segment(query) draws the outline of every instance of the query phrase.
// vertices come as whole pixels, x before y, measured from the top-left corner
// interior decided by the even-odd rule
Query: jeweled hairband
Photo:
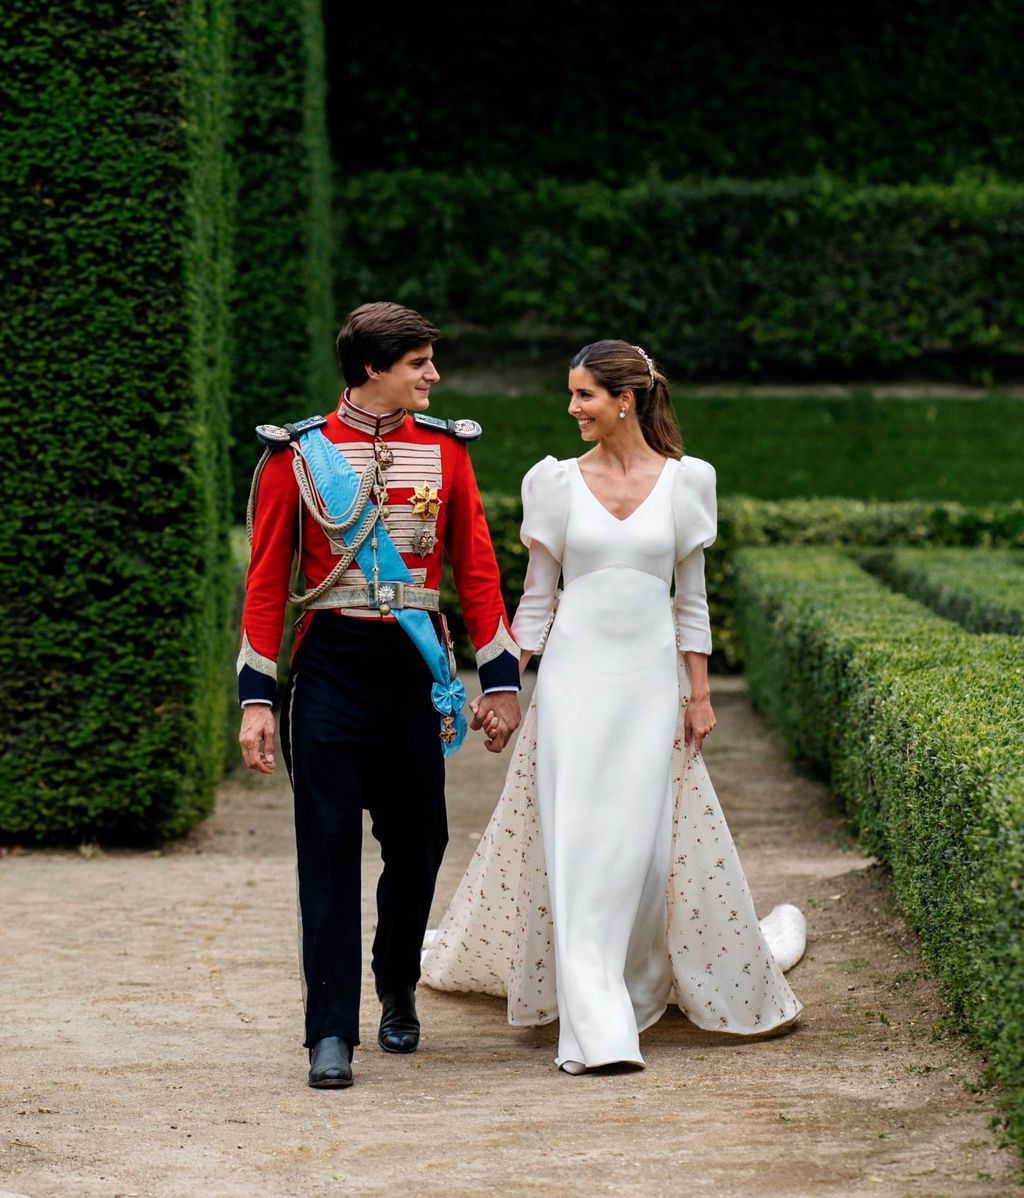
[[[655,368],[652,359],[644,349],[638,345],[631,346],[638,352],[645,362],[649,374],[651,387],[655,382]]]

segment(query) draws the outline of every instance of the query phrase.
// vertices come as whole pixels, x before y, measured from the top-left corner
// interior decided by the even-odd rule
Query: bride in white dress
[[[527,660],[544,649],[535,692],[514,750],[505,788],[452,903],[423,956],[423,980],[433,988],[506,995],[510,1023],[531,1026],[559,1019],[558,1065],[571,1074],[614,1063],[643,1064],[638,1034],[658,1020],[671,1000],[700,1028],[743,1035],[769,1033],[794,1022],[802,1009],[782,973],[803,953],[805,925],[797,908],[780,906],[760,926],[738,857],[699,752],[714,725],[706,673],[711,646],[702,554],[716,536],[715,474],[707,462],[683,456],[664,378],[644,351],[619,340],[587,345],[574,359],[569,377],[570,407],[584,440],[597,446],[577,460],[543,459],[524,477],[522,537],[530,552],[524,594],[511,629]]]

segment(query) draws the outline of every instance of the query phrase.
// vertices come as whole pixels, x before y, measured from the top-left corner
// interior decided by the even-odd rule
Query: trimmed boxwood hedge
[[[335,321],[332,294],[331,166],[326,127],[323,25],[319,0],[250,0],[236,6],[237,32],[234,45],[233,76],[236,95],[232,144],[238,181],[238,204],[233,311],[232,453],[235,519],[243,519],[250,480],[259,453],[253,430],[258,423],[291,421],[329,410],[336,401],[338,387],[333,348]]]
[[[933,610],[975,633],[1024,634],[1024,553],[990,550],[897,548],[883,552],[863,554],[859,559],[864,567],[892,587],[924,603]]]
[[[7,99],[0,117],[0,245],[5,283],[0,422],[10,460],[0,486],[0,526],[0,836],[30,841],[151,838],[178,833],[209,812],[223,757],[224,661],[231,649],[227,626],[227,303],[230,274],[230,209],[225,167],[230,22],[228,0],[188,0],[182,5],[148,3],[47,5],[15,0],[6,5],[0,51]]]
[[[891,866],[894,890],[938,976],[953,1014],[988,1056],[991,1074],[1005,1086],[1009,1134],[1024,1148],[1024,800],[1024,639],[973,635],[900,594],[894,594],[839,552],[813,549],[743,549],[736,555],[737,617],[751,697],[784,733],[797,756],[824,772],[869,849]]]
[[[978,506],[946,502],[909,501],[885,503],[829,498],[767,501],[731,496],[719,500],[719,540],[707,555],[709,596],[718,667],[735,668],[743,657],[736,643],[735,616],[735,550],[743,546],[804,545],[866,547],[905,545],[983,547],[1024,547],[1024,502]]]
[[[706,553],[706,575],[715,649],[713,668],[733,671],[741,664],[735,629],[735,551],[742,546],[825,545],[860,547],[907,545],[1024,547],[1024,502],[973,508],[954,503],[911,502],[877,503],[846,499],[800,499],[769,501],[737,496],[719,497],[719,534],[715,546]],[[501,575],[506,603],[511,614],[521,597],[527,554],[518,535],[523,513],[519,497],[485,493],[484,502]],[[464,659],[472,660],[449,577],[442,584],[442,600]]]
[[[652,346],[677,379],[717,377],[869,377],[987,374],[1019,366],[1024,357],[1024,298],[1016,265],[1024,255],[1024,185],[966,177],[951,185],[856,186],[828,177],[771,181],[667,182],[653,177],[620,189],[594,182],[576,183],[490,171],[459,174],[410,170],[339,176],[336,227],[335,293],[339,312],[369,296],[387,296],[426,311],[466,352],[499,360],[516,346],[570,353],[587,340],[615,335]]]

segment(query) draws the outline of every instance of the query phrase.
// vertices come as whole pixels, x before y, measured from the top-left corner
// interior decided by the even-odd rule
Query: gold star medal
[[[425,482],[419,486],[413,489],[411,509],[412,514],[432,519],[437,517],[441,502],[437,488]]]

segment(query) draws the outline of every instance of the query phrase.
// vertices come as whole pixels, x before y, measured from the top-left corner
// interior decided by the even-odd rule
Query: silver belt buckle
[[[404,608],[405,583],[400,581],[378,581],[369,588],[370,593],[368,606],[375,607],[384,615],[388,615],[393,608]]]

